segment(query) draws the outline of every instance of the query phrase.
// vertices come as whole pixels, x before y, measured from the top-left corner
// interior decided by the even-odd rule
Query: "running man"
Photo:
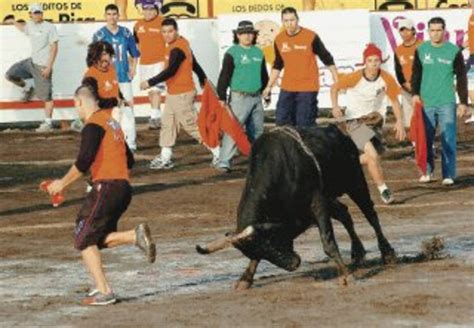
[[[110,4],[105,7],[105,13],[106,25],[94,34],[93,41],[104,41],[110,43],[114,49],[115,55],[113,59],[118,78],[120,90],[126,102],[120,113],[119,121],[125,134],[127,143],[133,152],[137,151],[136,138],[135,116],[133,110],[133,94],[131,82],[136,74],[136,68],[140,54],[137,48],[134,36],[128,28],[118,25],[119,16],[120,18],[118,7],[114,4]]]
[[[381,133],[377,130],[383,123],[383,117],[379,112],[382,108],[384,99],[387,95],[391,103],[396,119],[395,130],[397,139],[401,141],[405,139],[405,130],[403,126],[403,116],[398,98],[400,94],[400,88],[393,77],[387,72],[380,68],[382,61],[382,51],[373,44],[369,44],[363,54],[364,68],[348,74],[340,74],[338,81],[331,88],[332,113],[335,118],[345,116],[347,131],[361,153],[360,158],[361,164],[366,165],[369,173],[379,190],[382,201],[387,204],[393,203],[394,199],[392,193],[385,183],[379,153],[384,151],[381,139]],[[347,90],[347,106],[344,115],[338,103],[338,93],[342,90]],[[365,119],[370,115],[379,122],[378,126],[370,127],[365,124]]]
[[[202,140],[198,128],[196,114],[193,107],[196,91],[193,79],[193,70],[198,76],[201,86],[204,86],[207,77],[199,64],[196,60],[193,54],[188,41],[178,33],[178,26],[176,20],[168,18],[163,21],[161,30],[167,45],[165,56],[165,70],[156,76],[148,80],[141,83],[141,89],[145,90],[160,83],[166,81],[168,93],[166,99],[164,110],[162,114],[160,136],[161,153],[154,158],[150,163],[150,169],[170,169],[174,167],[174,163],[171,161],[172,155],[172,148],[175,144],[180,127],[182,127],[188,134],[202,144]],[[219,153],[219,146],[209,150],[213,153],[212,165],[218,161]]]
[[[142,13],[144,18],[136,22],[134,29],[135,38],[140,50],[140,57],[139,72],[141,82],[145,81],[159,74],[164,68],[165,41],[161,33],[161,26],[163,19],[159,14],[160,6],[160,2],[156,0],[141,0]],[[160,126],[160,119],[161,113],[160,109],[162,92],[164,91],[164,82],[150,89],[148,93],[151,109],[151,116],[149,120],[149,130],[157,130]]]
[[[111,117],[111,110],[99,110],[95,93],[89,86],[80,86],[75,93],[75,104],[80,118],[86,122],[81,134],[81,140],[79,153],[75,163],[61,179],[53,181],[48,188],[48,192],[52,195],[63,192],[66,188],[90,170],[93,181],[93,189],[87,196],[77,216],[75,232],[75,248],[80,251],[85,265],[90,273],[95,284],[95,288],[83,301],[83,305],[104,305],[116,303],[117,299],[106,278],[103,268],[100,249],[105,248],[112,248],[124,245],[135,245],[145,252],[148,262],[154,263],[156,254],[156,248],[151,238],[150,230],[147,224],[140,224],[135,229],[117,232],[117,225],[121,216],[126,210],[132,198],[132,191],[129,181],[129,171],[134,163],[133,155],[125,143],[124,136],[119,124]]]

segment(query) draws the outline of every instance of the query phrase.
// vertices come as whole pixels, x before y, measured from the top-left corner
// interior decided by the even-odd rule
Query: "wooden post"
[[[208,17],[211,18],[215,17],[214,16],[214,1],[212,0],[207,0]]]

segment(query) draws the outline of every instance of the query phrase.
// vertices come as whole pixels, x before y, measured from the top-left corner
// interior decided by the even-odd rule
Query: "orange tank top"
[[[120,124],[111,117],[111,110],[99,110],[93,114],[88,120],[87,123],[97,124],[103,128],[105,133],[90,169],[93,181],[102,180],[129,180],[129,174],[127,164],[127,159],[125,141],[124,135],[120,127]]]
[[[281,87],[283,90],[293,92],[311,92],[318,91],[320,86],[319,81],[319,71],[315,55],[312,48],[312,44],[317,34],[305,28],[301,28],[300,32],[293,36],[289,36],[286,31],[282,31],[275,39],[275,44],[284,62],[284,70]]]
[[[149,65],[164,61],[165,51],[165,41],[161,33],[161,25],[163,20],[162,16],[158,16],[151,21],[141,20],[137,21],[134,27],[134,31],[138,39],[138,44],[140,52],[140,64],[145,65]]]
[[[184,52],[186,58],[181,64],[178,70],[175,75],[166,81],[167,86],[169,95],[178,94],[194,91],[195,89],[193,78],[193,65],[192,52],[190,48],[189,43],[187,40],[180,36],[177,40],[172,43],[167,45],[165,56],[165,62],[166,68],[169,64],[169,60],[170,54],[173,49],[177,48]]]
[[[102,71],[98,69],[94,66],[89,67],[84,76],[84,78],[90,77],[94,78],[97,82],[98,86],[98,90],[97,91],[100,98],[115,98],[119,99],[119,85],[115,69],[111,63],[107,71]]]

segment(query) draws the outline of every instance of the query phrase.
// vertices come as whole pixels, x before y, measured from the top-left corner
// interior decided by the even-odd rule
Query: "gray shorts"
[[[49,78],[44,78],[41,74],[42,69],[46,67],[34,64],[31,58],[27,58],[12,65],[6,73],[7,79],[15,83],[21,82],[26,79],[34,79],[35,94],[40,100],[47,101],[52,101],[52,72]]]
[[[360,152],[365,152],[365,146],[367,142],[371,142],[378,153],[381,154],[385,151],[382,141],[382,135],[380,130],[376,128],[372,128],[368,126],[364,123],[357,120],[351,120],[346,122],[346,126],[347,132],[353,141],[356,145]]]

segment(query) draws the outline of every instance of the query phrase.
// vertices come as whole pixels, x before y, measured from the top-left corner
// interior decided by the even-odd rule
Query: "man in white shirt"
[[[32,4],[30,7],[31,20],[24,25],[15,22],[15,26],[25,33],[29,37],[32,49],[31,57],[16,63],[6,72],[6,79],[23,89],[24,96],[23,101],[29,101],[34,92],[39,99],[44,101],[45,119],[36,131],[41,132],[47,132],[52,130],[52,115],[54,104],[52,97],[52,71],[58,50],[58,42],[59,38],[55,26],[43,20],[43,7],[39,4]],[[34,79],[34,88],[33,86],[28,79]]]
[[[382,201],[387,204],[392,203],[394,199],[391,192],[385,183],[381,166],[379,153],[383,151],[380,135],[377,131],[377,126],[381,128],[383,121],[383,116],[378,112],[382,109],[384,97],[388,97],[393,108],[396,119],[395,129],[397,139],[402,140],[406,137],[403,122],[403,116],[398,98],[400,89],[393,76],[380,68],[382,61],[382,51],[373,44],[369,44],[364,52],[364,68],[348,74],[340,74],[338,80],[331,88],[332,113],[335,118],[345,116],[347,131],[361,153],[360,158],[361,164],[367,165],[368,171],[378,188]],[[339,90],[347,90],[347,107],[343,115],[338,103],[338,94]],[[368,120],[374,123],[369,125]]]

